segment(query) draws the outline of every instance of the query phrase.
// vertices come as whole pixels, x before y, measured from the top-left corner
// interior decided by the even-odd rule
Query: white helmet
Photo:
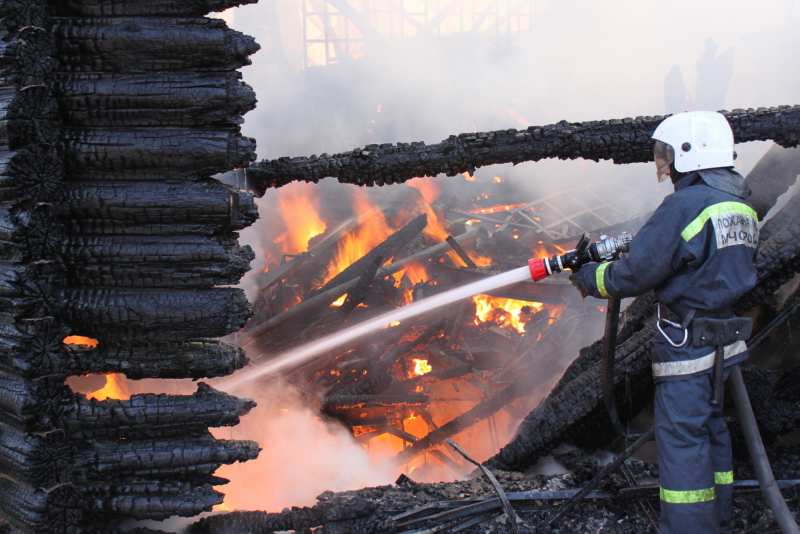
[[[694,111],[674,114],[661,122],[651,137],[656,140],[654,152],[658,173],[659,182],[665,180],[673,163],[676,170],[681,173],[705,169],[735,166],[734,139],[732,130],[726,118],[718,112],[702,111]]]

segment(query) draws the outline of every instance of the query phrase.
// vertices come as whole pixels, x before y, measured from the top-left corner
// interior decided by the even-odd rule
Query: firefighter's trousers
[[[713,393],[712,373],[706,373],[657,382],[655,397],[655,431],[658,453],[660,480],[661,519],[660,534],[708,534],[720,532],[720,528],[730,520],[732,501],[733,478],[730,436],[722,414],[722,406],[714,407],[711,402]]]

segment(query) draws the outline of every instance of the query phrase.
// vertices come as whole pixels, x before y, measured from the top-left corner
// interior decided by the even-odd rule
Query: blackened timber
[[[30,379],[48,375],[61,376],[119,372],[132,379],[155,378],[198,378],[226,376],[245,366],[248,360],[241,349],[218,341],[201,339],[183,342],[170,343],[160,339],[148,344],[126,343],[102,343],[95,349],[64,345],[63,340],[71,331],[61,326],[52,318],[44,318],[0,321],[0,369]],[[0,320],[5,320],[6,316],[0,315]]]
[[[123,484],[116,481],[85,485],[83,491],[92,497],[85,505],[87,518],[93,526],[99,523],[117,525],[124,519],[140,519],[163,520],[173,516],[190,517],[205,512],[211,511],[213,507],[223,502],[225,496],[214,489],[215,484],[200,484],[171,479],[154,480],[142,479],[137,481],[126,480]]]
[[[329,410],[334,411],[342,409],[348,409],[369,406],[393,406],[397,404],[420,405],[428,403],[430,399],[427,395],[421,394],[377,394],[375,395],[336,395],[327,397],[325,403],[325,410]]]
[[[65,245],[64,258],[67,265],[66,277],[69,283],[86,287],[142,287],[203,288],[216,285],[235,285],[248,270],[255,255],[249,246],[240,247],[234,239],[223,239],[198,235],[162,236],[111,236],[77,238]]]
[[[241,136],[236,129],[203,130],[179,128],[132,128],[128,129],[75,129],[64,132],[67,179],[76,181],[97,180],[166,180],[172,178],[200,178],[247,165],[255,159],[255,143],[253,139]]]
[[[257,443],[249,441],[216,440],[210,435],[191,438],[154,439],[115,441],[97,441],[80,451],[72,469],[78,479],[85,481],[100,481],[113,479],[121,476],[166,478],[170,477],[195,476],[201,478],[209,477],[223,464],[228,464],[255,459],[260,449]]]
[[[78,374],[119,372],[131,379],[154,378],[190,378],[194,379],[226,376],[247,365],[247,358],[241,349],[221,342],[210,340],[199,340],[173,344],[157,343],[150,345],[120,344],[102,344],[96,349],[89,351],[65,349],[75,353],[61,360],[69,363],[67,368],[53,366],[52,374]]]
[[[241,75],[237,72],[212,72],[162,73],[142,74],[96,73],[67,73],[60,78],[59,84],[61,93],[60,103],[62,112],[71,125],[97,127],[143,126],[152,127],[156,126],[199,127],[214,125],[226,126],[242,123],[241,115],[254,108],[256,103],[255,93],[251,87],[241,81]]]
[[[404,228],[393,234],[382,243],[332,279],[317,291],[308,294],[303,301],[287,310],[260,323],[252,325],[248,330],[248,339],[243,342],[241,346],[246,347],[256,342],[258,338],[288,320],[302,313],[309,314],[318,313],[343,294],[354,289],[358,284],[360,275],[368,269],[375,258],[391,256],[407,244],[423,230],[427,223],[426,215],[421,215],[407,224]],[[400,267],[395,270],[397,263],[378,270],[378,276],[385,276],[397,271]],[[445,248],[450,247],[445,243]]]
[[[800,269],[800,195],[794,195],[780,211],[763,226],[764,233],[768,236],[766,240],[760,242],[756,259],[758,278],[757,286],[741,299],[737,305],[738,309],[745,309],[764,302],[784,283],[793,277]]]
[[[0,4],[0,17],[2,17],[3,30],[11,34],[18,32],[21,28],[33,26],[34,27],[43,27],[47,26],[50,13],[46,2],[37,0],[20,0],[10,1],[6,0]],[[12,40],[7,37],[2,39],[2,44],[5,45]],[[13,66],[9,65],[8,71],[13,71]]]
[[[67,440],[63,432],[57,431],[38,433],[29,433],[12,425],[0,423],[0,468],[6,476],[16,480],[24,480],[41,487],[51,487],[68,480],[67,471],[70,465],[74,448]]]
[[[383,185],[403,182],[414,177],[444,174],[452,176],[491,164],[514,163],[552,158],[567,159],[611,160],[617,163],[647,162],[652,159],[652,133],[665,116],[643,117],[572,123],[566,121],[544,126],[532,126],[524,130],[504,130],[454,135],[439,143],[428,145],[422,142],[370,145],[340,154],[276,159],[261,162],[248,169],[249,186],[261,196],[268,187],[276,187],[294,181],[316,182],[326,177],[337,177],[341,182],[363,185]],[[796,146],[800,140],[800,106],[724,111],[733,128],[737,142],[772,140],[784,147]]]
[[[249,56],[259,50],[254,38],[232,30],[222,20],[200,17],[182,18],[162,17],[120,17],[116,18],[56,18],[53,27],[61,68],[79,72],[105,72],[194,71],[216,71],[233,70],[250,63]]]
[[[427,217],[423,214],[413,219],[402,228],[390,236],[380,244],[331,279],[323,287],[306,297],[311,298],[332,288],[354,279],[358,279],[363,273],[369,270],[374,263],[376,258],[388,258],[393,256],[401,249],[423,231],[427,224]]]
[[[51,409],[57,411],[60,405],[69,397],[69,390],[63,384],[57,385],[47,380],[28,380],[14,374],[0,372],[0,420],[17,426],[21,428],[39,431],[46,431],[51,429]]]
[[[259,0],[138,0],[134,1],[126,0],[62,0],[55,3],[53,7],[57,15],[68,16],[114,17],[125,16],[199,16],[215,11],[220,11],[237,6],[255,3]]]
[[[70,527],[76,527],[84,518],[82,507],[87,504],[80,495],[78,489],[69,484],[62,484],[49,489],[31,486],[23,482],[0,476],[0,516],[19,532],[34,534],[47,534],[55,532],[63,532]]]
[[[220,288],[190,290],[162,289],[96,289],[80,288],[66,291],[64,315],[71,325],[88,336],[104,341],[112,339],[129,341],[134,340],[166,340],[175,341],[227,335],[239,329],[250,316],[250,308],[242,289]]]
[[[252,224],[259,215],[251,194],[233,189],[214,180],[204,180],[188,183],[178,181],[168,182],[77,182],[69,184],[65,189],[65,199],[61,213],[65,221],[85,225],[81,228],[90,234],[95,227],[102,233],[102,225],[106,223],[113,227],[128,225],[190,224],[195,225],[215,225],[222,229],[238,230]]]
[[[775,203],[775,199],[795,183],[800,173],[800,148],[786,148],[776,145],[769,149],[748,174],[747,179],[747,185],[751,191],[747,201],[756,211],[760,219],[764,218],[768,211]]]
[[[77,395],[63,407],[60,419],[68,436],[75,438],[133,439],[137,438],[204,435],[209,427],[232,426],[239,423],[239,418],[250,411],[256,404],[251,400],[237,398],[214,389],[201,382],[192,396],[183,396],[147,394],[135,395],[128,400],[109,400],[103,401],[89,400]]]
[[[481,421],[493,415],[505,407],[511,402],[527,393],[524,387],[527,377],[523,380],[517,377],[517,382],[504,388],[478,403],[474,407],[433,430],[411,446],[406,448],[397,455],[397,461],[401,463],[409,461],[419,454]]]
[[[552,393],[533,410],[521,423],[516,437],[495,456],[487,462],[488,466],[501,469],[518,469],[525,465],[531,465],[561,442],[576,435],[578,429],[585,430],[591,428],[600,434],[609,434],[611,425],[604,403],[600,376],[601,364],[596,362],[557,391]],[[651,326],[647,326],[617,347],[615,365],[626,374],[617,373],[615,377],[616,393],[620,392],[627,384],[633,389],[625,392],[632,403],[640,407],[645,402],[651,391],[649,351],[654,331]],[[591,350],[599,355],[601,351],[600,343],[595,343]],[[626,420],[631,414],[625,410],[619,414]],[[530,453],[530,458],[523,456]]]
[[[216,440],[209,434],[192,437],[114,441],[102,440],[81,443],[79,447],[66,439],[63,432],[27,433],[12,426],[0,423],[0,464],[5,474],[19,480],[24,480],[41,487],[49,487],[69,481],[82,483],[101,482],[108,480],[122,481],[124,477],[169,478],[185,477],[212,482],[213,473],[222,465],[254,459],[260,450],[259,445],[251,441]]]

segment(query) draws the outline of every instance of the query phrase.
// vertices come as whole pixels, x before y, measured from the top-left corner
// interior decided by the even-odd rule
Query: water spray
[[[277,355],[268,361],[253,368],[246,368],[240,375],[217,385],[224,390],[231,391],[258,379],[304,363],[319,355],[362,337],[389,327],[391,323],[403,321],[435,310],[470,297],[518,283],[532,280],[537,282],[566,269],[577,271],[584,263],[614,260],[620,253],[627,252],[632,239],[630,234],[624,233],[617,237],[601,236],[600,241],[592,243],[586,234],[582,236],[575,249],[549,258],[536,258],[529,260],[528,265],[502,273],[443,292],[383,314],[333,334],[318,339]]]

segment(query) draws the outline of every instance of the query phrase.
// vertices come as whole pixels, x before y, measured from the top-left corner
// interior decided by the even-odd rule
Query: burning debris
[[[345,202],[351,209],[322,209],[335,203],[319,200],[320,190],[293,186],[276,192],[276,203],[284,219],[262,235],[266,268],[251,280],[258,287],[254,317],[238,337],[256,366],[304,340],[316,338],[466,282],[484,279],[533,255],[555,254],[579,237],[583,224],[633,223],[623,209],[598,206],[566,221],[558,213],[545,209],[548,200],[511,205],[504,198],[514,196],[513,187],[499,179],[447,192],[448,186],[422,188],[419,182],[401,190],[372,194],[356,188]],[[459,476],[466,468],[443,444],[446,438],[457,435],[484,459],[509,438],[519,418],[539,399],[559,373],[559,355],[577,351],[593,334],[577,325],[595,318],[595,336],[603,313],[596,307],[579,301],[569,287],[555,283],[538,286],[525,282],[474,297],[458,304],[454,313],[391,323],[380,335],[351,343],[281,373],[281,378],[306,394],[308,404],[319,405],[320,412],[343,423],[368,450],[393,451],[396,460],[421,477],[432,480]],[[535,215],[538,224],[522,224],[538,209],[556,219]],[[498,220],[473,220],[473,212],[494,215]],[[305,220],[294,225],[290,213],[305,212]],[[294,235],[304,236],[306,247],[296,248]],[[554,234],[576,232],[554,242]],[[462,192],[460,204],[454,202],[456,190]],[[296,197],[298,191],[307,192],[307,198]]]

